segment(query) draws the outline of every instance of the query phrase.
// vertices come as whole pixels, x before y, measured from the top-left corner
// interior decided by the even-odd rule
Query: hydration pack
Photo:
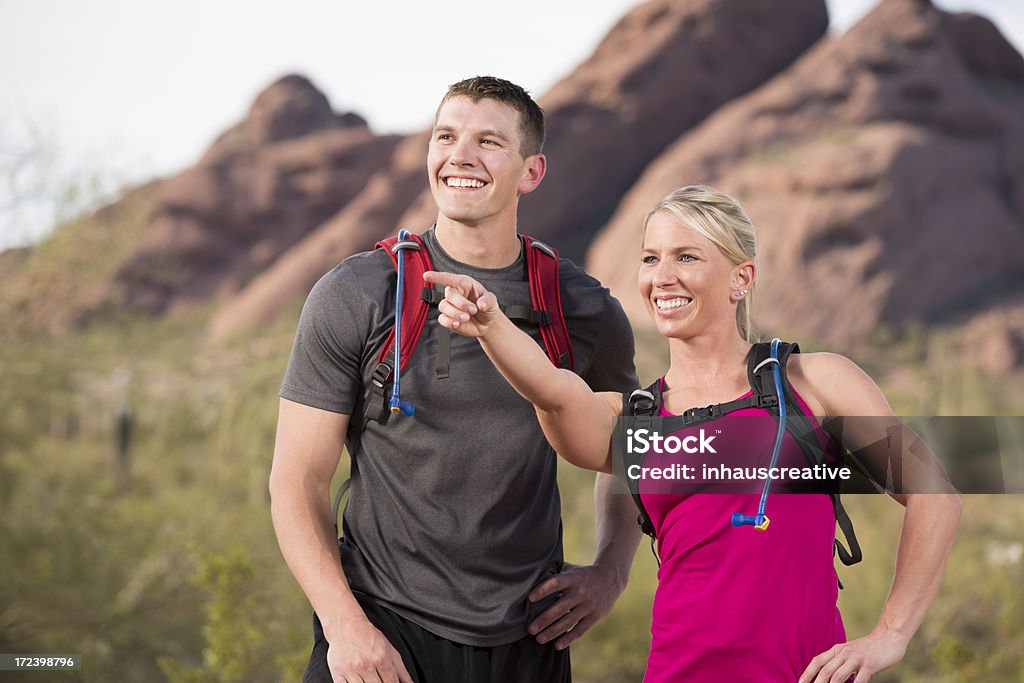
[[[709,421],[733,412],[749,408],[762,408],[778,418],[780,411],[772,365],[770,342],[753,343],[748,359],[747,375],[752,395],[729,402],[686,410],[682,415],[661,417],[663,431],[667,433]],[[782,342],[778,349],[778,362],[787,412],[786,431],[796,440],[810,467],[824,463],[825,455],[817,436],[813,416],[808,416],[796,399],[786,373],[786,365],[790,354],[799,352],[799,344]],[[637,419],[637,428],[649,427],[648,423],[661,413],[661,379],[645,389],[634,391],[624,406],[623,415]],[[833,550],[844,565],[849,566],[862,561],[862,552],[851,521],[842,504],[838,492],[831,492],[836,521],[846,538],[847,547],[836,537]],[[639,481],[626,477],[627,484],[639,511],[638,523],[642,531],[651,537],[652,550],[656,539],[655,530],[639,493]],[[627,466],[640,463],[626,462]]]
[[[549,359],[558,367],[572,369],[575,364],[561,305],[559,282],[559,259],[556,251],[543,242],[524,235],[523,239],[531,297],[531,308],[521,305],[501,306],[502,310],[511,320],[525,322],[539,326]],[[443,289],[424,285],[423,274],[432,268],[425,245],[416,234],[405,240],[393,237],[377,242],[374,249],[385,249],[397,269],[398,265],[397,250],[405,248],[403,305],[401,313],[400,370],[404,370],[415,348],[427,319],[429,308],[440,303],[444,297]],[[394,375],[394,328],[378,354],[377,363],[371,375],[369,393],[365,403],[364,420],[386,421],[389,412],[387,398]],[[440,328],[435,373],[438,379],[448,378],[450,360],[450,330]]]
[[[520,234],[523,242],[532,305],[501,305],[502,312],[512,320],[539,326],[548,357],[556,367],[573,370],[574,357],[561,304],[558,255],[556,250],[537,239]],[[425,245],[418,235],[410,234],[405,240],[393,237],[375,243],[375,249],[385,249],[397,270],[399,261],[398,252],[403,249],[403,283],[401,319],[400,362],[399,372],[404,370],[422,333],[430,307],[439,304],[444,298],[443,288],[425,285],[422,275],[433,268]],[[395,375],[394,332],[393,327],[377,356],[377,363],[370,377],[364,410],[353,418],[359,420],[353,427],[361,433],[368,421],[386,422],[391,413],[388,401]],[[449,377],[451,331],[439,327],[435,375],[439,380]],[[350,481],[344,481],[334,499],[334,518],[336,525],[342,496],[349,489]]]

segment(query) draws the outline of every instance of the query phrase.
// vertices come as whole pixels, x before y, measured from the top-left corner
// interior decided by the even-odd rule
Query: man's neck
[[[517,234],[515,220],[492,223],[484,225],[470,226],[449,219],[439,214],[436,225],[435,235],[440,245],[448,255],[458,262],[476,267],[493,269],[506,267],[514,263],[520,256],[520,242]]]

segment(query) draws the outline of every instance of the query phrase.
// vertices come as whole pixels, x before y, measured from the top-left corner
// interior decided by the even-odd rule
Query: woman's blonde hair
[[[712,241],[735,266],[747,260],[756,262],[756,243],[754,226],[738,202],[728,195],[705,185],[691,185],[674,190],[659,201],[644,219],[643,226],[645,232],[650,218],[658,212],[667,213],[684,225]],[[748,294],[737,304],[736,323],[740,336],[748,342],[758,341],[753,324],[752,313],[754,289],[753,283]]]

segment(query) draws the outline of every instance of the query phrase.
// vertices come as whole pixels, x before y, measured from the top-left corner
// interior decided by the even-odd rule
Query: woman
[[[646,494],[640,492],[657,534],[661,562],[652,618],[652,641],[645,681],[799,681],[803,683],[862,681],[899,661],[937,591],[962,505],[956,495],[894,495],[906,508],[893,586],[876,627],[867,635],[847,642],[836,604],[837,592],[832,556],[835,521],[831,500],[826,495],[774,495],[770,502],[772,529],[765,533],[729,526],[730,513],[756,509],[757,495]],[[669,340],[671,363],[661,382],[661,415],[680,414],[691,407],[725,403],[748,394],[747,359],[754,338],[750,314],[757,273],[754,227],[734,199],[705,186],[689,186],[670,193],[646,216],[638,286],[658,331]],[[533,403],[545,433],[560,456],[581,467],[606,472],[613,470],[609,445],[624,398],[614,393],[594,394],[574,373],[551,366],[542,350],[500,312],[496,298],[469,277],[429,272],[424,279],[447,286],[439,323],[460,334],[478,337],[485,351],[518,392]],[[788,362],[788,382],[805,414],[818,417],[815,427],[824,449],[829,445],[819,421],[831,416],[893,416],[892,410],[874,382],[849,359],[830,353],[794,354]],[[766,414],[765,409],[753,407],[718,419]],[[787,431],[781,450],[792,453],[795,447]],[[708,421],[706,429],[726,424]]]

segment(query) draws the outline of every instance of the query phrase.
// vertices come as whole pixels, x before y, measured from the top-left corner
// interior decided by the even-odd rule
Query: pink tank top
[[[661,561],[652,617],[652,641],[644,683],[756,683],[795,682],[813,657],[846,639],[837,605],[838,587],[833,562],[835,519],[831,498],[825,494],[775,494],[781,487],[774,483],[765,509],[771,525],[764,531],[730,525],[732,513],[756,514],[759,494],[699,493],[684,494],[658,493],[659,486],[640,484],[641,498],[655,528]],[[761,408],[743,409],[700,425],[706,432],[714,431],[719,454],[723,448],[756,448],[770,456],[777,428],[776,420],[738,418],[768,414]],[[793,437],[786,432],[778,464],[803,468],[807,461]],[[680,462],[679,454],[648,453],[643,464]],[[838,451],[817,425],[816,435],[833,462]],[[807,415],[812,414],[802,398],[793,393]]]

